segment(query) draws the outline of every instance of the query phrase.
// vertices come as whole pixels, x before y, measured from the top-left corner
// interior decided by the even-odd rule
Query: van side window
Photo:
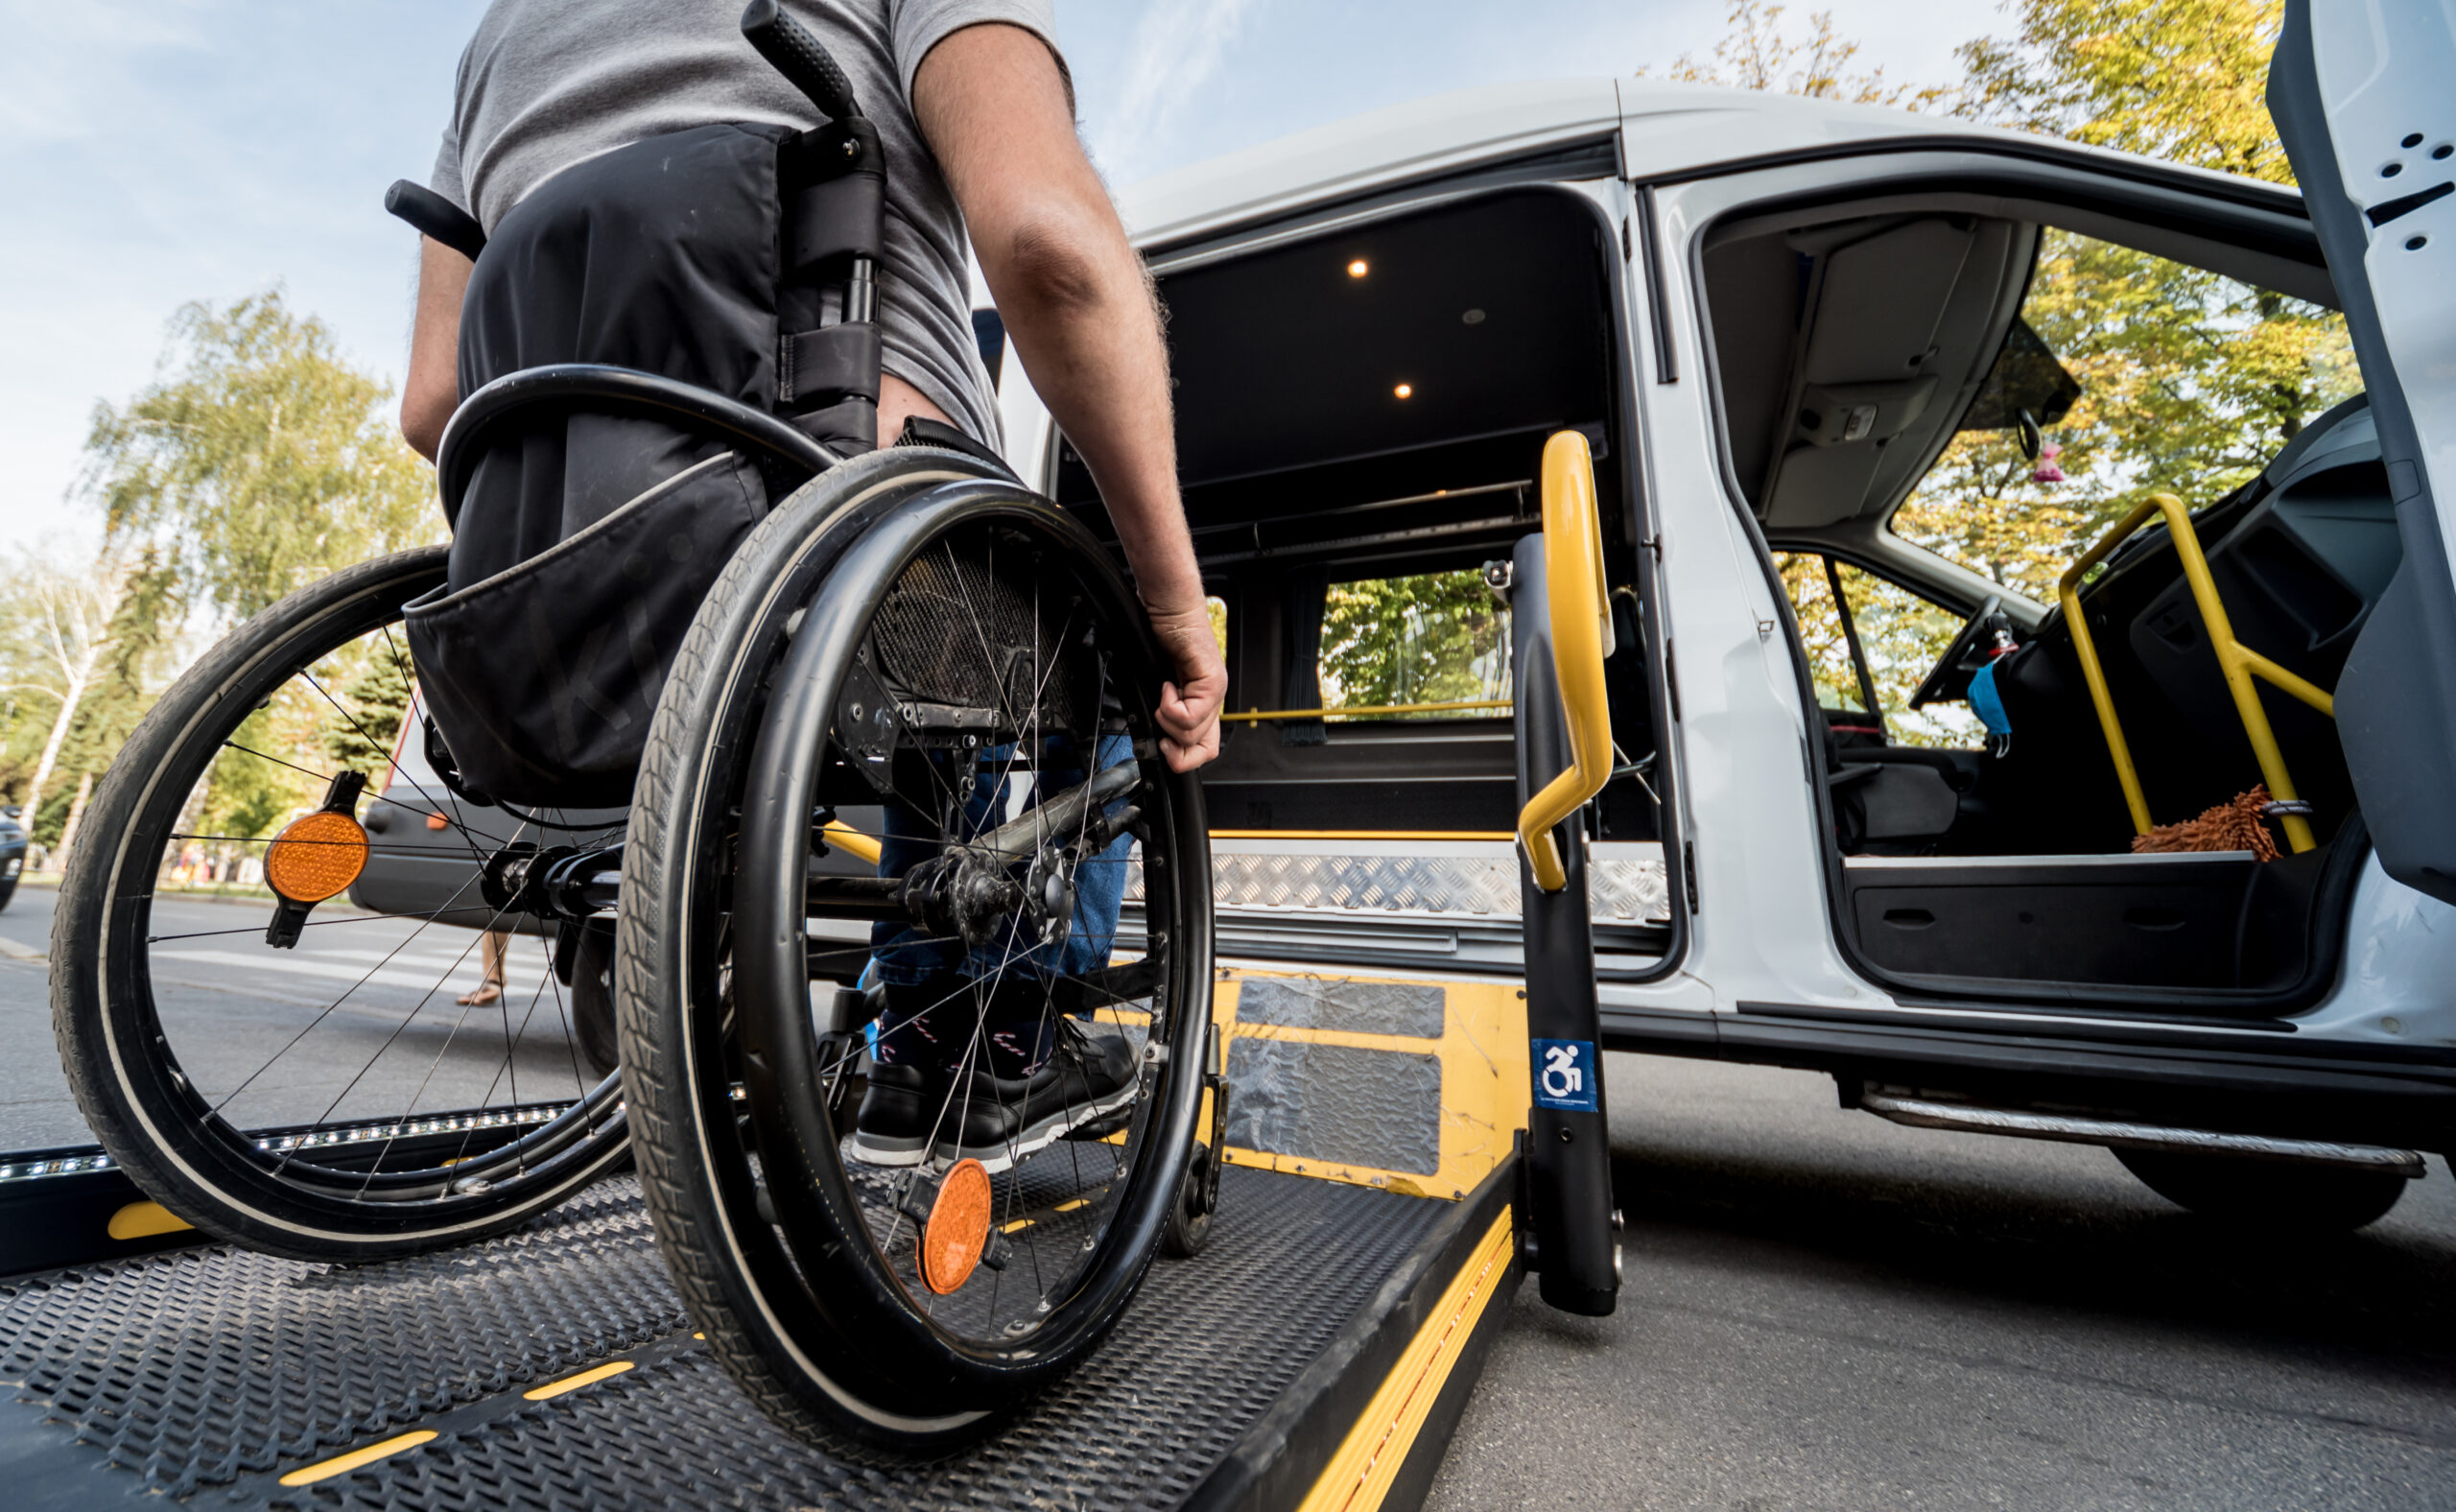
[[[1382,708],[1465,703],[1489,707],[1417,711],[1385,718],[1507,718],[1511,687],[1509,616],[1476,569],[1330,583],[1325,597],[1318,665],[1323,708]]]
[[[1819,705],[1838,731],[1879,733],[1891,744],[1937,748],[1975,748],[1983,743],[1983,728],[1965,703],[1933,703],[1914,712],[1907,701],[1961,628],[1963,617],[1885,579],[1817,553],[1777,553],[1776,561],[1800,625]],[[1867,694],[1872,691],[1878,719],[1871,717]],[[1838,579],[1843,599],[1837,608],[1832,587]]]
[[[1775,562],[1797,618],[1818,706],[1830,714],[1871,716],[1830,582],[1827,558],[1819,554],[1775,553]],[[1854,725],[1876,730],[1874,718],[1862,718]],[[1835,721],[1837,727],[1850,721]]]

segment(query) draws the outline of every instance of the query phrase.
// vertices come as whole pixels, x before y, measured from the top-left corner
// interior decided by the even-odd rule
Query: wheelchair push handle
[[[829,117],[840,121],[861,116],[848,78],[821,43],[805,29],[783,12],[776,0],[750,0],[740,20],[742,34],[763,56]]]
[[[386,210],[436,242],[451,248],[475,261],[483,250],[487,238],[479,221],[440,195],[409,179],[396,180],[386,193],[384,203]]]

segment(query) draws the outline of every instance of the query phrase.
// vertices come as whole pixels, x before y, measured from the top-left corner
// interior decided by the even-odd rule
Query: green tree
[[[346,565],[441,535],[429,469],[396,436],[386,385],[342,359],[329,329],[272,291],[224,306],[190,303],[174,316],[154,380],[124,404],[97,404],[80,486],[104,517],[104,560],[138,563],[107,590],[108,617],[85,677],[46,703],[59,725],[58,774],[37,761],[32,784],[56,795],[104,768],[180,660],[176,647],[198,610],[209,634]],[[256,836],[322,791],[315,776],[233,749],[218,758],[190,824],[201,833]],[[243,727],[239,742],[308,767],[324,761],[338,737],[369,745],[324,698],[295,682]],[[388,744],[408,695],[362,646],[341,651],[317,671],[319,685],[364,702],[358,721]],[[12,715],[7,750],[12,755],[26,718]]]
[[[345,564],[438,537],[442,521],[431,507],[432,474],[399,438],[388,412],[389,388],[342,361],[323,321],[293,312],[277,290],[220,307],[192,303],[175,315],[158,378],[123,406],[98,404],[87,445],[86,486],[103,509],[109,538],[157,541],[204,606],[227,618],[243,618]]]
[[[109,553],[81,567],[66,566],[57,554],[21,553],[0,587],[0,669],[10,699],[8,744],[10,789],[29,810],[40,815],[83,702],[110,654],[114,610],[126,571]]]
[[[2014,0],[2005,7],[2018,20],[2013,37],[1974,39],[1958,50],[1967,75],[1952,99],[1957,113],[2174,162],[2283,183],[2292,183],[2292,173],[2264,104],[2265,77],[2282,17],[2282,0]]]
[[[1507,698],[1509,695],[1508,620],[1476,570],[1462,571],[1332,583],[1326,594],[1319,662],[1326,708]]]
[[[1787,8],[1756,0],[1729,0],[1726,34],[1712,49],[1711,60],[1702,62],[1684,52],[1662,76],[1667,80],[1917,109],[1931,108],[1949,98],[1948,89],[1888,81],[1881,67],[1860,72],[1850,67],[1861,45],[1837,34],[1830,12],[1810,12],[1804,35],[1793,36],[1783,23]],[[1652,70],[1641,67],[1637,76],[1649,77]]]
[[[362,672],[338,694],[342,708],[328,713],[323,746],[336,767],[355,769],[367,775],[371,784],[380,782],[412,699],[412,679],[406,665],[380,640],[366,651]]]
[[[2048,228],[2022,315],[2082,384],[2083,395],[2053,435],[2062,480],[2036,475],[2009,432],[1960,435],[1893,521],[1897,532],[2037,600],[2050,600],[2064,567],[2134,505],[2154,492],[2172,492],[2198,508],[2244,484],[2309,419],[2361,387],[2341,317],[2321,307],[2142,251]],[[1972,41],[1960,50],[1968,73],[1951,105],[1964,115],[2199,167],[2286,183],[2291,172],[2261,95],[2282,8],[2276,0],[2018,0],[2014,37]]]
[[[68,778],[56,791],[61,803],[56,814],[46,805],[39,838],[47,843],[57,841],[58,822],[64,822],[66,795],[80,777],[90,773],[99,779],[175,669],[177,631],[184,610],[177,570],[162,562],[159,552],[148,546],[120,584],[116,603],[105,630],[98,667],[75,707],[60,752],[59,768]]]

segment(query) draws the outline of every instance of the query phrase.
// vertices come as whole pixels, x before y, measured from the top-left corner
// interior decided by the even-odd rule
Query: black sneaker
[[[965,1043],[964,1026],[977,1009],[953,978],[934,978],[921,984],[886,986],[877,1025],[879,1035],[849,1151],[853,1159],[874,1166],[908,1167],[921,1164],[929,1155],[931,1128],[945,1107],[951,1075],[945,1064]]]
[[[1088,1033],[1070,1019],[1060,1019],[1051,1054],[1030,1074],[1010,1078],[979,1070],[955,1090],[955,1101],[934,1146],[941,1159],[978,1159],[991,1175],[1003,1172],[1081,1126],[1127,1112],[1140,1090],[1134,1049],[1122,1035]]]
[[[914,1065],[874,1065],[868,1074],[867,1088],[857,1114],[856,1130],[850,1146],[851,1158],[871,1166],[907,1167],[921,1164],[929,1152],[931,1127],[945,1103],[948,1083],[944,1073]]]

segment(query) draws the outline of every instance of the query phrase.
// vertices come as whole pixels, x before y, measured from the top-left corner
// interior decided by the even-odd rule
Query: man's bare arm
[[[954,33],[930,51],[914,78],[914,113],[961,207],[986,280],[1033,385],[1089,468],[1116,525],[1147,614],[1180,676],[1166,688],[1158,716],[1170,768],[1187,771],[1216,757],[1226,681],[1177,487],[1166,350],[1147,276],[1077,138],[1066,84],[1051,52],[1036,35],[1020,28],[985,23]]]
[[[402,433],[413,449],[433,461],[445,427],[459,401],[457,343],[462,300],[474,265],[464,254],[422,236],[420,265],[408,375],[405,383],[400,418]]]

